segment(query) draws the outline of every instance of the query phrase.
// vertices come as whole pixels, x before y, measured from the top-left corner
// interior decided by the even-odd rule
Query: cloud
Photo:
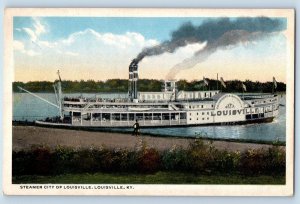
[[[39,67],[36,69],[41,69],[41,67],[47,67],[47,71],[55,73],[55,70],[52,70],[53,67],[62,67],[65,73],[72,78],[76,76],[77,79],[101,79],[101,80],[118,77],[123,78],[127,76],[128,68],[130,61],[140,52],[143,47],[159,44],[158,40],[154,39],[146,39],[141,33],[133,32],[126,32],[122,34],[108,33],[104,33],[98,32],[92,29],[87,29],[75,32],[64,38],[53,40],[47,39],[47,34],[43,35],[43,40],[40,40],[32,28],[28,28],[26,34],[32,37],[28,38],[23,38],[24,50],[20,51],[15,56],[16,66],[23,67]],[[16,42],[16,47],[23,47]],[[51,33],[48,28],[48,33]]]
[[[25,27],[21,29],[29,36],[30,42],[26,43],[25,50],[29,46],[31,46],[31,49],[41,49],[46,52],[60,53],[64,53],[70,56],[77,56],[83,54],[83,55],[87,54],[91,55],[91,51],[95,54],[99,53],[103,53],[108,51],[130,49],[134,52],[139,52],[143,47],[152,46],[160,43],[157,40],[153,39],[146,40],[142,34],[134,32],[127,32],[124,34],[101,33],[89,28],[82,31],[75,32],[71,34],[66,38],[54,41],[40,40],[39,38],[41,34],[46,33],[45,25],[43,25],[39,19],[33,18],[33,28]],[[41,50],[35,51],[40,52]]]
[[[92,29],[86,29],[86,30],[73,33],[66,39],[61,40],[62,43],[67,46],[73,45],[75,44],[90,45],[89,42],[93,45],[100,44],[104,45],[117,47],[122,48],[128,48],[128,46],[151,46],[155,45],[159,43],[158,41],[154,39],[146,40],[142,34],[134,32],[127,32],[124,34],[102,33],[100,33]]]
[[[131,61],[131,60],[143,47],[148,46],[152,46],[160,43],[155,39],[146,39],[142,34],[134,32],[127,32],[123,34],[105,33],[98,32],[89,28],[84,30],[75,32],[71,34],[66,38],[58,40],[55,42],[50,42],[51,48],[53,50],[58,54],[63,55],[70,57],[77,57],[78,61],[80,59],[82,64],[109,64],[109,66],[123,66]],[[110,62],[114,58],[114,63]],[[51,51],[48,48],[47,52]]]
[[[29,39],[28,41],[26,40],[23,42],[15,40],[14,41],[14,50],[27,55],[30,56],[34,56],[41,55],[40,49],[43,47],[51,48],[55,46],[51,43],[47,41],[43,41],[39,39],[41,35],[47,32],[46,30],[46,26],[42,23],[40,19],[35,17],[36,18],[31,18],[33,23],[31,27],[16,28],[15,30],[25,32],[28,37],[27,39]],[[36,50],[39,49],[38,51]]]
[[[36,56],[41,54],[37,52],[36,52],[33,50],[27,50],[25,51],[24,52],[24,53],[30,56]]]
[[[65,54],[71,56],[78,56],[80,54],[78,53],[68,51],[63,54]]]
[[[28,36],[29,36],[30,40],[35,42],[37,40],[37,36],[36,33],[31,29],[26,27],[24,28],[23,29]]]
[[[47,41],[38,41],[37,44],[42,47],[53,48],[56,46],[57,46],[57,42],[52,42],[54,43]]]
[[[23,42],[16,40],[14,40],[13,43],[13,47],[14,51],[18,51],[17,52],[25,54],[32,57],[35,56],[40,55],[40,53],[35,51],[31,49],[26,50]]]
[[[13,47],[15,51],[20,51],[24,50],[24,45],[21,41],[15,40],[13,42]]]
[[[161,43],[155,39],[146,39],[141,33],[133,32],[126,32],[122,34],[106,33],[98,32],[92,29],[87,29],[75,32],[64,38],[53,41],[42,40],[32,41],[24,44],[27,45],[21,53],[34,57],[27,60],[27,63],[38,64],[42,62],[46,64],[51,64],[51,67],[64,67],[65,70],[70,68],[74,74],[76,66],[77,71],[81,73],[88,69],[90,73],[94,73],[90,75],[96,79],[114,78],[118,77],[123,78],[127,75],[129,63],[144,47],[150,47]],[[192,56],[195,51],[205,46],[205,43],[196,43],[185,46],[179,49],[173,54],[168,53],[155,57],[144,60],[141,64],[141,73],[160,75],[155,77],[163,78],[166,73],[165,69],[168,69],[186,57]],[[104,76],[98,76],[97,74],[101,69]],[[22,45],[15,45],[20,47]]]
[[[36,35],[38,36],[44,33],[46,33],[46,29],[45,27],[38,18],[33,18],[34,23],[33,26],[35,30]]]
[[[102,80],[113,78],[127,78],[128,72],[128,67],[132,59],[140,53],[144,48],[161,44],[157,39],[150,39],[137,32],[112,33],[106,32],[99,32],[92,27],[76,31],[59,39],[56,30],[51,30],[45,19],[32,18],[32,25],[21,28],[15,28],[14,32],[20,32],[16,36],[23,40],[15,40],[13,43],[15,54],[15,64],[19,73],[17,77],[21,77],[28,72],[28,68],[38,70],[39,74],[34,77],[27,74],[28,80],[36,80],[44,78],[45,72],[55,73],[58,66],[67,78],[74,80],[87,79]],[[247,49],[240,45],[235,49],[229,50],[219,50],[204,63],[196,66],[192,70],[179,73],[177,79],[183,78],[190,79],[200,79],[204,76],[209,77],[214,76],[215,73],[227,72],[234,73],[238,66],[241,73],[247,71],[243,66],[244,59],[253,60],[257,58],[264,60],[257,63],[251,63],[259,70],[263,65],[268,66],[266,56],[272,56],[283,63],[277,63],[279,68],[284,69],[285,55],[286,40],[283,35],[280,39],[271,39],[269,44],[253,41],[252,44],[247,45]],[[153,78],[160,79],[164,78],[172,67],[186,58],[192,57],[196,51],[203,49],[207,46],[207,41],[203,41],[178,48],[172,53],[167,52],[158,56],[152,56],[144,59],[139,65],[140,78]],[[283,57],[274,57],[277,52],[282,53]],[[227,79],[236,75],[224,75]],[[64,34],[68,32],[66,26]]]
[[[46,33],[46,30],[45,25],[42,24],[40,20],[41,19],[35,18],[33,18],[33,28],[24,27],[23,29],[25,33],[29,36],[31,41],[36,42],[41,34]]]

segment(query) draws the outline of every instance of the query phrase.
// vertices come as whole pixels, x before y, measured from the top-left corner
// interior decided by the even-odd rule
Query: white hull
[[[211,98],[211,100],[204,100],[161,102],[154,103],[146,102],[132,103],[134,102],[110,102],[78,100],[78,102],[70,101],[72,102],[64,101],[64,109],[65,116],[63,121],[48,120],[35,122],[40,125],[62,126],[71,127],[90,127],[94,128],[109,127],[132,127],[137,119],[141,127],[154,127],[189,126],[235,124],[242,124],[256,122],[261,122],[270,121],[278,115],[278,96],[274,95],[270,95],[262,97],[255,96],[254,98],[247,100],[234,94],[218,94]]]

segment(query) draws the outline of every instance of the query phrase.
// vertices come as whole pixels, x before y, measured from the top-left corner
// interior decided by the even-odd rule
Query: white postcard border
[[[295,41],[294,36],[295,31],[294,24],[295,13],[293,9],[192,9],[185,9],[129,8],[5,8],[4,34],[5,38],[4,43],[5,48],[4,57],[4,72],[3,123],[3,134],[4,138],[3,147],[3,189],[5,194],[10,195],[129,195],[138,196],[142,195],[165,196],[183,196],[187,195],[192,196],[289,196],[293,195],[294,175],[294,45]],[[12,122],[12,83],[14,78],[13,61],[13,16],[72,16],[77,17],[81,16],[98,17],[102,16],[129,17],[199,17],[203,16],[208,17],[248,17],[261,16],[263,15],[270,17],[286,17],[288,22],[286,34],[289,48],[288,54],[287,75],[286,108],[287,112],[286,139],[286,185],[133,185],[129,184],[119,185],[104,184],[86,185],[81,184],[75,185],[30,184],[22,185],[12,184]],[[38,186],[42,189],[33,189],[32,186]],[[79,189],[66,189],[66,187],[71,188],[81,188]],[[101,189],[106,187],[111,189]],[[130,189],[126,189],[128,185]]]

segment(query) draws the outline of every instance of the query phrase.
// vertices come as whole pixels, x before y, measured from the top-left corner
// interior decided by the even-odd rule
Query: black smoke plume
[[[168,79],[174,79],[177,73],[181,72],[180,71],[188,69],[193,67],[197,64],[202,62],[206,60],[208,57],[219,49],[228,49],[232,48],[238,44],[244,43],[246,44],[252,41],[262,39],[268,36],[269,36],[273,35],[270,33],[256,32],[252,33],[242,30],[233,30],[227,32],[213,43],[207,44],[205,48],[196,52],[195,52],[193,56],[184,60],[180,63],[176,64],[173,68],[171,68],[166,77]]]
[[[167,52],[171,53],[175,52],[179,48],[194,43],[200,43],[207,42],[206,47],[203,49],[196,52],[193,57],[185,60],[171,69],[167,77],[174,77],[176,73],[173,74],[174,71],[178,71],[184,68],[190,68],[203,61],[214,52],[220,48],[234,46],[241,42],[247,42],[259,39],[274,32],[278,32],[286,29],[286,22],[282,19],[278,18],[256,17],[241,17],[236,19],[222,18],[217,18],[208,20],[204,22],[199,26],[194,26],[189,22],[184,24],[177,30],[172,33],[171,40],[165,41],[158,45],[152,47],[144,48],[135,59],[136,63],[139,63],[144,57],[160,55]]]

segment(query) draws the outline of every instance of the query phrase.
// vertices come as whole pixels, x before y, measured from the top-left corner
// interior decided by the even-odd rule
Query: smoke
[[[278,18],[257,17],[251,18],[246,18],[243,17],[234,19],[224,18],[217,18],[205,21],[199,26],[194,26],[189,22],[182,25],[175,31],[172,34],[171,40],[165,41],[158,45],[152,47],[144,48],[135,59],[136,63],[139,63],[144,57],[160,55],[167,52],[171,53],[175,52],[178,48],[194,43],[199,43],[208,42],[205,48],[196,52],[192,58],[185,59],[185,60],[171,69],[168,75],[168,77],[174,78],[177,72],[183,69],[190,68],[205,60],[213,53],[220,48],[230,48],[230,46],[235,46],[239,43],[244,42],[248,42],[259,39],[273,32],[281,31],[286,29],[286,21]]]
[[[233,30],[227,32],[217,40],[214,42],[209,44],[204,48],[203,49],[196,52],[194,54],[191,58],[188,58],[184,60],[180,63],[175,65],[168,73],[166,77],[168,79],[174,79],[179,72],[183,70],[189,69],[193,67],[197,64],[202,62],[206,60],[208,57],[219,49],[230,49],[234,47],[238,44],[246,44],[255,40],[262,39],[268,36],[272,36],[272,33],[268,33],[258,32],[251,33],[243,30]]]

